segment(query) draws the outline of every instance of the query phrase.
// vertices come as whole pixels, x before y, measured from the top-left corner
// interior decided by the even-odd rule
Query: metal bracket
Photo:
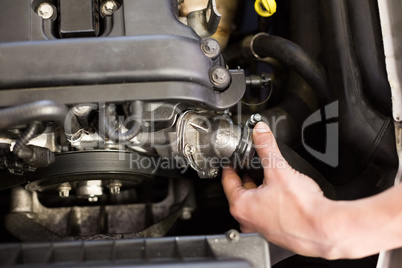
[[[208,37],[213,35],[216,31],[218,27],[221,18],[221,14],[217,11],[216,4],[216,0],[209,0],[208,4],[206,8],[202,10],[194,11],[188,14],[187,19],[187,25],[192,28],[193,28],[196,33],[202,38]]]

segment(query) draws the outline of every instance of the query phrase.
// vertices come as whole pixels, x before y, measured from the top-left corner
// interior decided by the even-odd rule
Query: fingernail
[[[267,133],[271,132],[271,131],[267,124],[263,122],[259,122],[255,127],[256,132],[260,134],[261,133]]]

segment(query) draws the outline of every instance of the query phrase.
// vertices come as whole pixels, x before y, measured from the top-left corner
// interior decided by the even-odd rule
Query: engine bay
[[[122,253],[125,241],[138,251],[142,246],[155,250],[147,256],[133,255],[138,264],[159,258],[171,264],[181,258],[168,251],[173,247],[186,256],[184,248],[198,245],[205,253],[197,255],[206,265],[218,267],[219,256],[231,256],[224,265],[240,267],[270,267],[293,254],[283,249],[262,241],[259,236],[239,235],[237,222],[232,218],[220,181],[222,166],[229,165],[262,180],[261,161],[253,148],[252,130],[259,121],[267,122],[277,139],[281,152],[292,167],[314,179],[328,198],[335,200],[353,200],[377,194],[394,185],[399,163],[397,152],[401,120],[395,111],[399,109],[388,78],[379,7],[376,0],[280,0],[276,1],[222,0],[0,0],[0,135],[1,245],[11,253],[34,243],[58,243],[67,252],[68,243],[90,251],[90,242],[120,241],[112,249]],[[355,262],[323,262],[321,267],[375,267],[378,255]],[[16,253],[13,264],[31,265],[38,257],[32,253],[24,260],[24,253]],[[258,254],[246,256],[247,247],[259,245]],[[310,261],[293,257],[288,267]],[[215,240],[221,247],[205,247],[203,242]],[[178,240],[187,238],[189,244],[179,244]],[[236,255],[250,263],[236,262]],[[230,243],[240,240],[238,247]],[[10,242],[23,246],[14,248]],[[208,238],[192,238],[200,235]]]

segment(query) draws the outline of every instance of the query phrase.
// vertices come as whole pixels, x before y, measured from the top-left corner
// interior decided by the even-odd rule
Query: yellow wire
[[[254,6],[257,13],[259,15],[263,17],[269,17],[273,15],[276,11],[277,7],[276,1],[274,0],[256,0]]]

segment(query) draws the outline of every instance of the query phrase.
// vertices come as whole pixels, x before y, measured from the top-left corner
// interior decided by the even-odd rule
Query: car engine
[[[389,52],[384,44],[386,24],[379,0],[277,0],[45,0],[0,0],[0,155],[1,225],[0,264],[55,266],[61,264],[69,266],[98,264],[102,266],[134,265],[204,267],[267,267],[285,261],[291,267],[315,261],[308,258],[303,259],[266,241],[259,235],[239,234],[238,225],[231,216],[220,182],[221,168],[228,164],[262,181],[262,167],[253,147],[252,132],[254,127],[260,120],[268,123],[277,139],[284,156],[291,166],[314,179],[329,199],[352,200],[376,194],[394,185],[398,172],[398,149],[400,145],[400,93],[391,81],[385,54]],[[355,267],[375,267],[378,255],[354,262]],[[348,262],[322,261],[322,267],[347,267]]]

